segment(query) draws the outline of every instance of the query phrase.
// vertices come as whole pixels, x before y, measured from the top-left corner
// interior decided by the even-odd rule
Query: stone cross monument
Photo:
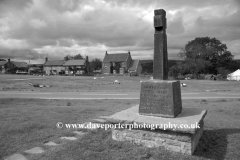
[[[181,94],[180,81],[168,81],[168,63],[167,44],[166,25],[167,27],[166,17],[166,13],[164,9],[154,10],[154,26],[155,30],[154,39],[154,49],[153,72],[153,80],[150,80],[141,82],[140,104],[139,107],[139,114],[166,117],[175,117],[182,112],[182,107]]]
[[[104,120],[99,119],[98,121],[105,124],[127,123],[132,125],[134,129],[130,129],[131,127],[123,129],[121,128],[115,128],[112,132],[112,139],[119,141],[128,141],[136,144],[140,144],[147,147],[152,147],[156,148],[163,147],[168,150],[182,153],[192,155],[202,135],[204,127],[204,118],[208,111],[197,108],[189,108],[185,107],[182,113],[182,105],[180,83],[179,81],[172,81],[168,80],[167,64],[168,60],[167,49],[166,22],[166,13],[162,8],[154,11],[155,14],[154,19],[154,26],[155,30],[154,39],[154,62],[153,79],[151,80],[142,81],[141,83],[140,104],[114,114],[108,117],[104,116]],[[139,128],[139,126],[150,126],[156,126],[152,129],[147,128]],[[159,126],[167,126],[167,128],[161,127]],[[171,124],[174,124],[174,128]],[[185,127],[181,126],[184,124]],[[192,127],[193,126],[199,126],[197,127]]]

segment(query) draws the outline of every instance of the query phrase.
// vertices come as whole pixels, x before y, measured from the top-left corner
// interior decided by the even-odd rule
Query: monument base
[[[195,108],[183,108],[183,112],[175,118],[168,118],[149,116],[140,115],[138,112],[139,106],[137,105],[135,106],[117,113],[108,117],[104,116],[100,117],[105,120],[104,123],[109,124],[122,124],[125,128],[115,128],[112,132],[112,139],[120,141],[130,141],[136,144],[141,144],[147,147],[159,147],[161,146],[169,150],[173,151],[187,154],[192,155],[198,143],[203,131],[204,127],[204,118],[208,111]]]
[[[159,80],[148,80],[146,81],[142,81],[141,84],[140,100],[139,109],[139,114],[146,115],[158,116],[163,117],[168,117],[173,118],[177,116],[177,115],[181,113],[182,109],[181,92],[180,83],[179,81]]]
[[[185,154],[192,155],[198,143],[203,131],[204,127],[203,122],[200,124],[201,128],[197,130],[198,131],[194,134],[185,133],[169,131],[163,131],[159,130],[155,131],[147,130],[131,130],[127,129],[119,130],[116,129],[112,131],[112,137],[114,140],[121,141],[128,141],[138,145],[142,145],[149,148],[154,148],[163,147],[168,150]]]

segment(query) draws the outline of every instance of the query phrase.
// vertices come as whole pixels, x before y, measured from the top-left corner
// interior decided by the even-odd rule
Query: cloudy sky
[[[223,43],[227,44],[228,50],[235,55],[235,59],[240,59],[240,0],[139,0],[0,0],[0,58],[10,58],[16,61],[29,61],[37,63],[43,63],[46,56],[53,60],[63,59],[64,55],[73,55],[78,54],[87,55],[91,58],[103,58],[107,50],[110,53],[121,53],[131,51],[131,54],[134,59],[152,59],[153,53],[153,37],[154,33],[153,22],[154,9],[165,9],[167,13],[167,23],[168,49],[169,59],[176,59],[177,55],[187,42],[198,37],[215,37]]]

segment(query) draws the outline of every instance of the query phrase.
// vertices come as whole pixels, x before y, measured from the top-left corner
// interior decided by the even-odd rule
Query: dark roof
[[[131,62],[129,70],[137,70],[137,68],[139,64],[140,60],[132,60],[132,62]]]
[[[66,62],[63,60],[51,60],[53,61],[48,61],[44,63],[44,66],[64,66],[62,65]]]
[[[16,67],[21,68],[27,68],[28,66],[29,65],[25,62],[16,62],[12,61],[12,62]]]
[[[128,57],[131,56],[129,53],[119,53],[117,54],[106,54],[104,58],[103,62],[122,62],[127,61]]]
[[[141,64],[148,63],[153,63],[153,60],[140,60]]]
[[[41,70],[41,68],[37,67],[30,67],[29,70]]]
[[[0,66],[5,65],[7,62],[8,61],[0,61]]]
[[[80,59],[82,60],[69,60],[64,63],[63,66],[77,66],[84,65],[86,60],[84,59]]]
[[[30,64],[27,66],[34,67],[42,67],[44,65],[42,64]]]

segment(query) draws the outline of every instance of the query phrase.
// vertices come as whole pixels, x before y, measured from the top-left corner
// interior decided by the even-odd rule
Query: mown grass
[[[95,77],[98,79],[94,79],[94,77],[74,76],[46,76],[42,77],[26,75],[12,75],[0,74],[0,91],[26,91],[49,92],[81,92],[88,91],[86,92],[99,91],[106,91],[104,92],[113,91],[123,92],[130,91],[135,91],[139,92],[141,87],[140,86],[140,80],[149,80],[149,77],[140,77],[118,76],[113,76]],[[240,81],[221,81],[199,80],[182,80],[181,83],[186,83],[188,87],[181,87],[182,91],[194,92],[195,91],[204,91],[208,90],[213,91],[240,91]],[[43,87],[45,88],[34,87],[30,85],[29,86],[30,82],[32,84],[42,84],[50,86],[49,88]],[[113,84],[114,80],[119,80],[120,84]],[[30,79],[32,78],[42,78],[40,79]],[[23,79],[21,80],[15,80],[17,79]]]
[[[121,91],[119,92],[128,91],[139,91],[140,89],[140,80],[144,79],[148,79],[146,78],[135,77],[119,76],[115,77],[109,76],[103,78],[99,77],[96,78],[98,79],[94,79],[94,77],[74,76],[48,76],[40,77],[25,75],[10,75],[0,74],[0,91],[25,91],[56,92],[72,92],[95,91]],[[42,84],[50,86],[49,88],[43,87],[45,88],[34,87],[28,84]],[[120,80],[120,84],[116,84],[112,83],[116,80]],[[30,79],[32,78],[42,78],[40,79]],[[22,80],[17,80],[20,79]]]
[[[65,100],[9,99],[0,99],[0,120],[1,124],[0,129],[0,159],[14,153],[23,153],[23,151],[36,146],[41,146],[48,151],[44,153],[33,157],[26,156],[31,159],[87,159],[91,160],[98,159],[118,159],[116,160],[135,159],[201,159],[239,159],[240,155],[240,104],[238,99],[232,100],[183,100],[183,107],[193,107],[207,109],[208,113],[205,119],[205,128],[202,137],[196,150],[193,156],[184,155],[168,151],[162,148],[154,149],[149,149],[126,142],[118,142],[111,140],[111,131],[95,131],[87,133],[82,139],[72,142],[64,142],[65,144],[57,147],[49,148],[43,146],[43,142],[51,141],[60,142],[59,137],[68,135],[73,136],[72,130],[64,129],[56,129],[56,122],[71,123],[82,123],[103,115],[109,115],[137,104],[139,100],[107,100],[103,101],[97,100],[72,100],[74,101]]]
[[[56,124],[57,122],[68,123],[83,123],[92,119],[98,117],[102,115],[108,115],[112,114],[117,111],[131,107],[133,103],[138,103],[133,100],[127,100],[123,102],[119,100],[107,100],[103,101],[97,100],[84,100],[80,101],[74,100],[46,100],[24,99],[0,99],[0,123],[1,121],[0,130],[0,159],[4,156],[23,151],[35,146],[43,145],[44,142],[51,140],[55,140],[62,136],[73,135],[71,130],[65,128],[61,129],[57,129]]]

